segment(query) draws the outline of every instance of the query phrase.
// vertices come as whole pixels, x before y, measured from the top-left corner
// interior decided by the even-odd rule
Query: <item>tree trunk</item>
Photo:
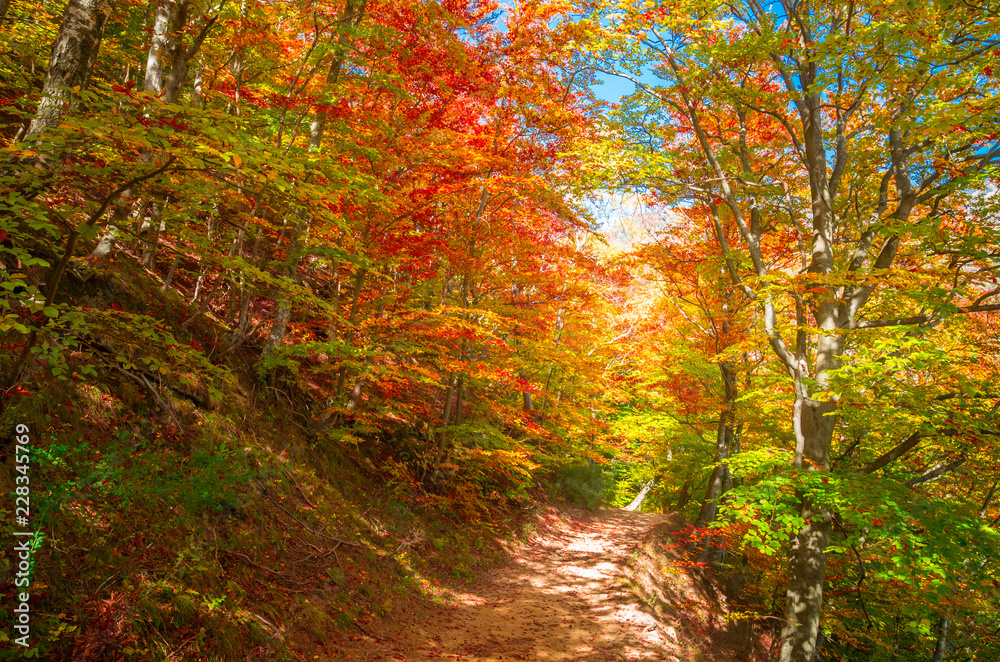
[[[690,499],[690,482],[686,479],[678,493],[677,501],[673,510],[673,512],[680,512]]]
[[[239,285],[237,289],[239,297],[239,318],[235,329],[231,337],[226,351],[231,350],[245,339],[249,329],[250,306],[251,300],[250,292],[245,277],[242,273],[239,277]],[[254,238],[254,242],[249,257],[251,263],[256,263],[259,249],[262,238],[262,233],[258,233]],[[233,255],[239,249],[243,239],[237,239],[231,250]],[[241,230],[241,234],[246,229],[245,225]]]
[[[437,449],[433,465],[430,469],[431,482],[436,478],[438,467],[444,459],[445,455],[447,435],[446,430],[452,415],[452,403],[455,395],[457,383],[457,378],[455,374],[451,373],[448,378],[448,387],[445,394],[445,400],[441,428],[440,432],[437,439]],[[428,476],[426,470],[424,476]]]
[[[640,509],[643,502],[656,483],[656,479],[654,478],[646,483],[633,501],[623,509],[627,511],[636,511]]]
[[[265,359],[272,356],[274,352],[283,342],[292,311],[291,298],[287,292],[280,289],[277,298],[277,307],[271,329],[261,357]],[[298,254],[301,244],[300,239],[301,225],[295,223],[291,228],[285,265],[282,271],[282,276],[286,278],[291,277],[293,281],[299,258]]]
[[[363,268],[358,270],[355,279],[352,296],[353,298],[348,321],[350,328],[355,324],[360,305],[360,299],[367,271]],[[338,380],[335,389],[335,396],[339,399],[340,395],[343,390],[347,376],[347,366],[345,365],[340,368],[338,375]],[[347,341],[353,340],[354,336],[353,328],[348,331]]]
[[[357,379],[351,393],[347,406],[348,411],[357,411],[361,404],[361,399],[364,388],[368,381],[368,375],[374,363],[374,357],[370,355],[365,358],[365,364],[361,374]],[[380,304],[376,316],[379,319],[383,318],[385,313],[385,304],[384,302]],[[459,378],[459,395],[458,404],[461,405],[461,378]]]
[[[108,224],[107,231],[91,254],[91,257],[102,261],[110,257],[115,247],[118,233],[120,228],[127,218],[131,210],[130,205],[124,203],[121,198],[128,198],[131,194],[131,189],[123,192],[112,212]]]
[[[780,662],[813,662],[816,654],[816,645],[822,613],[823,592],[825,580],[826,550],[829,544],[833,516],[828,510],[818,506],[803,493],[798,493],[801,501],[800,514],[805,523],[792,540],[789,556],[789,573]],[[808,396],[800,376],[796,380],[795,426],[797,447],[794,464],[796,468],[812,471],[828,471],[833,433],[836,421],[834,404],[815,400]],[[836,366],[836,351],[839,341],[835,336],[821,336],[817,343],[817,382],[821,390],[826,383],[826,371]]]
[[[196,303],[200,294],[205,278],[208,274],[209,268],[204,265],[204,260],[199,258],[199,275],[196,280],[194,291],[191,300],[192,306]],[[215,228],[218,218],[219,206],[217,204],[213,206],[213,210],[207,224],[207,237],[209,241],[213,240]]]
[[[169,290],[171,284],[180,260],[180,254],[176,254],[168,270],[168,272],[160,289],[161,292],[165,292]]]
[[[717,432],[717,440],[715,452],[715,460],[716,464],[710,477],[700,511],[695,523],[695,527],[704,527],[715,520],[718,512],[719,500],[724,493],[724,487],[732,483],[729,479],[730,470],[726,461],[729,457],[729,443],[732,436],[732,428],[728,419],[729,411],[723,411],[720,415]]]
[[[932,658],[932,662],[943,662],[947,646],[947,633],[950,623],[948,619],[942,616],[939,621],[939,634],[934,653]]]
[[[464,375],[459,376],[456,400],[455,425],[461,425],[463,421],[463,410],[464,406],[466,389],[464,381]]]
[[[803,497],[800,513],[806,523],[793,540],[790,552],[790,568],[786,600],[785,623],[782,630],[782,647],[780,661],[810,662],[814,659],[822,609],[823,590],[825,579],[826,550],[829,543],[832,519],[829,511],[815,507],[808,498]]]
[[[219,15],[213,17],[205,17],[201,27],[191,40],[191,45],[187,45],[182,37],[177,38],[172,45],[170,62],[171,66],[169,74],[163,85],[163,98],[168,103],[177,103],[188,73],[191,61],[198,53]],[[187,15],[190,4],[189,0],[182,0],[174,9],[173,34],[178,35],[183,35],[187,26]]]
[[[277,305],[271,329],[261,355],[263,359],[270,358],[274,352],[282,344],[287,329],[287,325],[290,319],[292,310],[291,300],[287,293],[281,291],[277,296]]]
[[[163,66],[163,58],[169,53],[171,25],[173,19],[174,7],[174,0],[159,0],[156,6],[151,43],[147,56],[143,90],[159,95],[162,91],[164,85]]]
[[[6,20],[10,5],[10,0],[0,0],[0,27],[2,27]]]
[[[836,289],[822,278],[835,270],[833,254],[835,219],[830,191],[822,124],[823,100],[819,89],[815,62],[802,66],[801,88],[809,91],[799,108],[811,191],[813,238],[808,274],[817,274],[816,286],[805,285],[815,290],[813,314],[819,334],[815,342],[814,378],[816,391],[825,391],[829,380],[828,371],[839,368],[844,336],[840,332],[839,304]],[[805,523],[791,543],[788,583],[780,662],[813,662],[816,656],[825,580],[826,552],[829,543],[832,521],[831,513],[800,493],[801,506],[800,515]],[[795,468],[810,471],[829,472],[833,434],[837,419],[835,403],[818,401],[810,397],[805,378],[808,364],[800,354],[798,364],[793,367],[796,393],[794,426],[796,439]]]
[[[448,384],[448,388],[445,397],[445,401],[442,422],[442,428],[446,427],[449,424],[451,416],[453,399],[455,394],[456,380],[454,373],[449,375]],[[442,429],[440,437],[443,442],[445,434],[444,430]]]
[[[251,296],[244,277],[242,275],[239,280],[239,284],[235,294],[237,304],[234,309],[238,316],[236,326],[230,340],[229,348],[233,347],[244,339],[249,329]]]
[[[695,523],[695,527],[704,527],[716,519],[720,499],[732,486],[731,473],[727,461],[733,452],[734,440],[734,413],[737,394],[736,378],[728,363],[720,363],[720,369],[724,390],[724,407],[720,413],[717,429],[717,437],[714,460],[716,465],[709,480],[702,506]]]
[[[195,72],[192,88],[192,100],[195,107],[201,105],[204,111],[203,82],[203,64],[199,64]]]
[[[144,267],[150,270],[154,270],[156,253],[158,248],[158,241],[160,233],[165,229],[165,224],[163,220],[163,212],[167,202],[162,200],[158,200],[153,203],[149,226],[146,237],[144,241],[145,245],[142,256],[142,263]]]
[[[175,3],[173,0],[161,0],[156,4],[150,46],[148,51],[143,83],[143,90],[157,95],[161,94],[164,86],[163,59],[168,53],[171,42],[171,25],[173,20]],[[106,260],[114,250],[119,225],[112,220],[91,256]],[[151,269],[154,263],[159,231],[157,226],[151,244],[148,236],[143,255],[143,265]],[[157,212],[158,203],[154,202],[154,217],[162,212],[162,208]],[[149,160],[149,152],[144,152],[141,157],[144,162]],[[140,199],[136,204],[140,209],[145,203]],[[137,231],[142,222],[141,216],[135,226]],[[127,196],[131,195],[131,191],[127,191],[122,195]],[[124,206],[119,204],[115,214]]]
[[[170,7],[162,7],[158,9],[154,27],[154,37],[147,60],[147,67],[151,61],[155,64],[152,73],[148,71],[144,85],[147,90],[162,94],[165,103],[176,103],[186,78],[190,61],[197,53],[202,45],[217,17],[207,19],[192,41],[191,45],[187,46],[183,37],[187,24],[188,0],[183,0],[178,4],[163,0]],[[162,212],[167,200],[153,202],[152,225],[143,254],[143,265],[148,269],[153,270],[160,233],[166,228],[162,220]],[[169,75],[163,81],[162,64],[159,49],[168,45],[172,44]],[[170,20],[172,14],[172,33],[178,37],[172,39],[167,35],[156,36],[155,30],[158,25],[162,30],[165,23]]]
[[[43,96],[25,137],[30,138],[57,124],[65,103],[70,101],[71,90],[77,88],[84,89],[88,87],[110,12],[109,3],[105,0],[70,0],[64,13],[60,29],[54,42],[42,92]]]
[[[552,379],[554,371],[554,365],[550,364],[547,374],[545,385],[543,390],[545,394],[538,411],[544,412],[549,404],[549,400],[550,388],[552,384]],[[555,345],[558,346],[558,340]]]
[[[327,115],[325,107],[329,102],[328,92],[337,85],[339,81],[343,64],[348,52],[349,32],[341,32],[338,38],[332,63],[326,79],[326,87],[321,98],[321,107],[317,110],[315,118],[310,127],[310,148],[317,149],[321,148]],[[340,16],[340,29],[357,27],[364,17],[367,0],[348,0]]]
[[[278,301],[278,307],[263,357],[269,357],[283,341],[291,311],[291,302],[286,294],[280,293]],[[335,87],[339,81],[341,68],[347,52],[346,45],[348,34],[345,32],[340,35],[334,59],[326,82],[329,89]],[[341,16],[341,22],[346,22],[352,27],[357,25],[363,16],[365,0],[361,0],[359,8],[357,0],[348,0]],[[324,135],[326,112],[320,111],[311,127],[310,138],[310,147],[315,150],[321,147]],[[349,400],[348,409],[354,409],[359,402],[362,388],[365,380],[362,376],[356,381]],[[351,324],[354,322],[360,297],[360,289],[366,274],[363,270],[359,272],[351,314]],[[346,380],[346,369],[341,369],[335,393],[340,394]],[[292,257],[292,245],[289,249],[290,268],[293,272],[297,267],[298,259]],[[300,222],[293,227],[292,234],[297,239],[305,222]],[[295,244],[297,253],[298,244],[296,240]]]

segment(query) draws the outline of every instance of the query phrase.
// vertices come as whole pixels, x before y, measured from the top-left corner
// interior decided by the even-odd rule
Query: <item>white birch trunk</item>
[[[633,501],[623,509],[627,511],[637,511],[640,509],[643,502],[649,493],[655,485],[656,480],[654,479],[647,482]]]
[[[70,0],[66,8],[58,34],[53,44],[47,72],[42,92],[43,96],[25,137],[30,138],[57,124],[65,104],[71,101],[71,89],[87,89],[110,13],[109,3],[105,0]]]

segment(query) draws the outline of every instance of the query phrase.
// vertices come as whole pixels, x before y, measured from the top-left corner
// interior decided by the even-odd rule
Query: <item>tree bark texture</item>
[[[806,522],[793,539],[790,552],[788,588],[786,595],[785,621],[782,632],[781,660],[809,661],[814,660],[822,610],[823,591],[825,580],[826,550],[829,544],[832,522],[831,514],[827,510],[815,507],[808,498],[804,498],[800,512]]]
[[[110,2],[106,0],[70,0],[64,13],[60,29],[54,42],[42,91],[43,96],[25,137],[30,138],[57,124],[66,104],[70,104],[72,91],[76,88],[84,89],[88,87],[110,12]]]
[[[732,428],[727,419],[727,415],[723,413],[718,424],[715,457],[716,464],[709,479],[702,505],[695,523],[696,528],[706,526],[715,520],[718,512],[718,506],[720,498],[725,493],[727,485],[731,485],[730,472],[727,462],[729,455],[729,450]]]
[[[151,42],[147,57],[143,88],[144,90],[158,95],[162,92],[164,84],[163,67],[163,59],[169,54],[170,42],[170,34],[175,4],[173,0],[158,0],[154,16],[153,31]]]
[[[709,480],[702,506],[695,523],[695,527],[703,527],[715,520],[718,512],[719,500],[731,486],[731,473],[727,462],[732,451],[734,432],[734,409],[737,396],[735,376],[727,363],[720,363],[720,371],[725,391],[724,406],[719,416],[714,460],[716,465]]]
[[[690,481],[686,479],[678,493],[677,500],[673,510],[673,512],[679,512],[683,509],[690,499]]]

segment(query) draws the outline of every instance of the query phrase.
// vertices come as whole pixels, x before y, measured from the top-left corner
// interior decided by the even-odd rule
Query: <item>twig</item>
[[[412,528],[396,549],[390,556],[395,556],[402,549],[423,541],[423,534],[418,529]]]
[[[288,477],[294,486],[296,487],[306,504],[312,508],[317,510],[317,506],[310,501],[307,496],[304,490],[301,486],[287,469],[283,469],[284,472]]]
[[[182,427],[171,408],[160,396],[156,389],[146,380],[144,376],[134,374],[122,368],[115,363],[110,361],[106,361],[107,364],[124,375],[135,383],[148,389],[161,409],[165,412],[178,431],[182,431]]]
[[[100,593],[101,590],[114,578],[120,573],[116,572],[107,578],[98,588],[95,593]]]
[[[292,580],[293,576],[288,574],[272,570],[257,563],[248,556],[241,553],[230,550],[222,550],[224,554],[228,554],[242,558],[255,567],[281,579],[285,582],[282,586],[283,590],[300,595],[309,590],[309,586],[302,582]],[[290,588],[291,583],[303,590],[297,590]]]
[[[863,594],[862,584],[866,579],[867,575],[864,563],[856,546],[852,543],[850,546],[856,557],[858,564],[859,575],[856,584],[857,595],[868,626],[868,631],[873,628],[874,624],[867,610]],[[835,516],[833,521],[846,538],[848,531],[841,521],[839,517]]]
[[[311,435],[314,433],[298,422],[294,420],[290,420],[290,422],[301,430],[307,435]]]
[[[382,638],[375,635],[368,631],[355,621],[354,624],[362,633],[380,642],[385,642],[386,640]]]
[[[248,556],[241,553],[230,550],[222,550],[223,553],[239,557],[245,560],[252,565],[257,568],[276,576],[287,578],[287,574],[271,570],[259,564]]]
[[[322,553],[322,550],[318,547],[317,546],[312,544],[305,541],[299,537],[296,538],[303,544],[309,547],[310,547],[320,553]],[[334,548],[335,550],[336,546],[336,544]]]
[[[245,613],[252,617],[270,629],[280,642],[284,642],[283,631],[284,633],[284,628],[272,623],[261,616],[252,612],[247,611]]]
[[[133,178],[105,197],[99,208],[93,212],[84,224],[70,232],[62,255],[48,278],[48,289],[44,304],[47,307],[52,305],[67,267],[73,255],[77,241],[83,231],[93,226],[105,212],[111,203],[132,186],[165,172],[176,160],[177,156],[170,156],[164,165],[142,175]],[[26,361],[38,338],[38,329],[33,329],[21,353],[9,371],[0,380],[0,388],[6,390],[16,384]],[[53,213],[64,221],[65,219],[59,212],[53,209]]]
[[[301,563],[314,558],[323,559],[335,553],[336,548],[340,546],[341,543],[337,543],[328,551],[324,552],[318,547],[299,538],[297,538],[300,542],[309,547],[316,550],[317,554],[311,554],[301,559],[296,560],[291,563],[296,564]]]
[[[870,630],[875,626],[867,610],[864,598],[862,592],[862,584],[866,578],[866,573],[864,565],[859,553],[855,545],[851,544],[851,549],[853,550],[858,562],[859,571],[859,575],[856,587],[859,600],[868,625],[868,629]]]
[[[182,642],[179,646],[168,653],[167,658],[169,660],[173,659],[181,650],[196,637],[198,633],[194,633]]]
[[[336,551],[332,549],[325,553],[315,554],[311,554],[303,558],[291,561],[293,564],[297,564],[302,563],[308,561],[312,559],[325,559]]]
[[[266,495],[264,496],[274,505],[290,517],[301,526],[311,533],[328,540],[349,546],[356,547],[364,547],[359,543],[347,541],[327,535],[323,533],[315,531],[299,520],[286,509],[275,501],[270,497]]]
[[[264,319],[255,325],[250,331],[243,334],[240,338],[233,342],[217,356],[219,359],[239,347],[241,345],[260,329],[268,320]]]

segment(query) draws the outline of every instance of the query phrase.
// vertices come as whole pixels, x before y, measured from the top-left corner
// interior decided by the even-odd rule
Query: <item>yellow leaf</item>
[[[234,152],[233,157],[233,162],[236,167],[239,168],[242,166],[242,160],[240,156]]]

